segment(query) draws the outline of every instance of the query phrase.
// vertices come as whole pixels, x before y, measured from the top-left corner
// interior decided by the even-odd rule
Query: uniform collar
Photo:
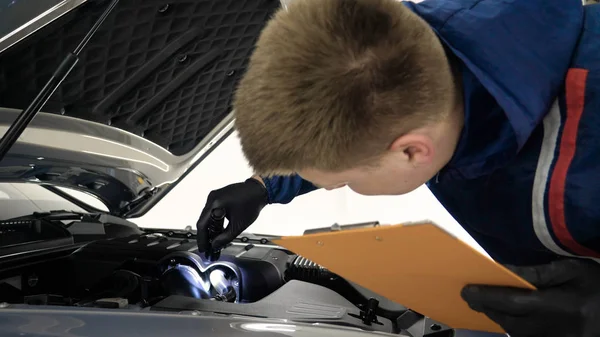
[[[507,163],[516,156],[547,112],[558,93],[570,64],[573,51],[578,41],[583,21],[583,8],[580,0],[538,0],[516,1],[484,0],[425,0],[418,3],[407,1],[403,3],[429,24],[443,44],[459,59],[463,78],[465,109],[465,125],[455,154],[449,163],[440,173],[439,179],[452,178],[470,179],[487,174]]]

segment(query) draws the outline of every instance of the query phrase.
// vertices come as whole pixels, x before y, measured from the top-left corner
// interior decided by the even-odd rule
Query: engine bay
[[[250,317],[284,319],[289,321],[331,324],[373,331],[419,336],[452,336],[452,330],[404,307],[347,281],[310,261],[270,242],[269,237],[244,234],[222,250],[220,258],[210,263],[197,252],[195,232],[191,230],[165,230],[143,229],[119,218],[103,216],[83,216],[64,225],[64,215],[53,214],[33,217],[1,224],[3,234],[11,233],[12,245],[4,242],[0,250],[0,302],[38,306],[59,306],[95,308],[110,310],[162,311],[175,312],[192,311],[207,315],[234,315]]]

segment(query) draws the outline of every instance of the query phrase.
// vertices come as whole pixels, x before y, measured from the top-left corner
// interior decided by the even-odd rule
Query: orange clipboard
[[[535,289],[531,284],[438,226],[431,222],[421,223],[372,227],[286,237],[272,240],[277,244],[318,264],[336,274],[391,300],[452,328],[499,333],[505,333],[501,327],[484,315],[472,310],[460,296],[461,289],[468,284],[482,284]]]

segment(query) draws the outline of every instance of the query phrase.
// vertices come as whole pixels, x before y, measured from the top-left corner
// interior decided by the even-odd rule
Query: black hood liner
[[[168,149],[175,155],[185,154],[200,142],[231,110],[231,99],[237,83],[244,71],[257,39],[266,22],[280,6],[279,0],[121,0],[81,54],[79,63],[41,111],[62,114],[107,124],[138,134]],[[24,109],[41,89],[65,55],[73,50],[105,8],[109,1],[94,1],[83,5],[0,55],[0,107]]]

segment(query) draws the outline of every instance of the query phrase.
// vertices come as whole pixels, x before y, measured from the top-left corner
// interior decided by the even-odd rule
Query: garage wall
[[[329,226],[335,223],[344,224],[372,221],[379,221],[383,224],[395,224],[409,221],[432,220],[439,224],[476,248],[482,250],[470,236],[466,233],[433,196],[425,185],[411,193],[401,196],[361,196],[347,188],[331,191],[319,190],[299,197],[287,205],[268,205],[249,231],[256,233],[284,235],[300,235],[305,229]],[[242,154],[237,134],[233,133],[191,173],[148,213],[141,218],[133,219],[138,225],[145,227],[180,228],[194,226],[210,191],[232,183],[242,181],[251,176],[252,172]]]

